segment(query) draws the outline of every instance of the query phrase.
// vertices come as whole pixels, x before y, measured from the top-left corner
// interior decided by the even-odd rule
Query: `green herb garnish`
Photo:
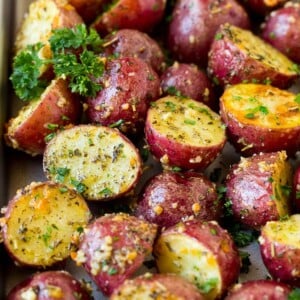
[[[67,78],[72,92],[88,97],[93,97],[101,89],[101,85],[94,80],[102,76],[104,69],[103,63],[98,55],[102,48],[102,40],[94,29],[87,30],[86,25],[80,24],[73,28],[66,28],[54,30],[49,40],[52,53],[52,57],[47,59],[40,57],[40,51],[45,45],[41,43],[28,46],[15,56],[13,63],[13,71],[10,77],[16,94],[21,99],[25,101],[30,100],[37,99],[49,83],[41,78],[42,69],[52,65],[56,77]]]

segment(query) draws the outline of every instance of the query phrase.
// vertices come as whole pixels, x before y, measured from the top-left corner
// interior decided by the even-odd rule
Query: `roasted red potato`
[[[137,57],[143,60],[149,64],[157,73],[161,73],[164,68],[165,63],[165,59],[164,54],[162,50],[157,41],[152,38],[146,33],[133,29],[121,29],[110,34],[105,37],[103,42],[104,52],[106,56],[115,56],[119,58],[130,57]]]
[[[88,273],[100,289],[105,295],[109,295],[127,279],[131,277],[134,273],[140,267],[147,256],[151,253],[154,240],[156,236],[156,225],[147,222],[124,213],[107,214],[94,220],[87,228],[81,238],[78,251],[73,256],[74,260],[80,265],[82,264]]]
[[[298,287],[300,286],[300,244],[299,240],[300,222],[300,215],[293,215],[284,220],[267,222],[265,226],[262,227],[260,236],[258,240],[259,242],[262,259],[271,276],[275,279],[285,282]]]
[[[34,182],[29,185],[17,191],[15,196],[9,201],[8,206],[5,210],[2,229],[4,244],[8,252],[16,263],[20,265],[42,268],[52,266],[67,259],[76,245],[76,238],[81,230],[85,227],[90,220],[91,214],[89,209],[84,199],[76,192],[63,185],[51,182],[38,183]]]
[[[261,152],[271,152],[285,150],[290,155],[295,154],[300,148],[300,107],[297,95],[293,93],[270,86],[258,84],[238,84],[227,88],[224,92],[220,99],[220,113],[223,121],[226,125],[227,135],[237,150],[245,156]]]
[[[166,168],[175,166],[185,169],[205,169],[221,152],[224,146],[226,140],[225,129],[222,123],[219,115],[212,111],[209,107],[202,103],[188,98],[184,98],[173,96],[167,96],[154,102],[148,110],[145,127],[145,136],[151,152]]]
[[[292,169],[285,152],[275,152],[273,153],[262,153],[246,158],[241,158],[240,162],[232,166],[226,178],[226,197],[231,201],[233,214],[238,221],[252,228],[258,229],[268,221],[273,220],[277,220],[290,214],[291,210],[291,201],[290,196],[292,177]]]
[[[172,95],[183,96],[202,102],[208,106],[212,108],[216,108],[216,97],[213,88],[213,86],[206,74],[206,73],[193,64],[187,64],[175,62],[174,64],[166,69],[161,76],[161,84],[162,90],[165,95]]]
[[[289,87],[295,80],[298,76],[298,68],[294,63],[283,54],[259,37],[253,34],[251,31],[243,29],[227,23],[219,27],[210,49],[208,64],[208,75],[222,86],[231,85],[239,83],[251,82],[269,84],[284,89]]]
[[[265,16],[270,13],[274,10],[284,5],[288,0],[243,0],[242,3],[249,12],[260,15],[261,16]]]
[[[78,13],[82,18],[86,24],[89,24],[93,22],[96,18],[99,15],[104,11],[106,6],[110,4],[108,3],[112,1],[110,0],[68,0],[71,5],[75,8]]]
[[[52,30],[65,27],[70,28],[75,27],[75,25],[84,23],[82,19],[73,6],[69,4],[69,1],[65,0],[60,1],[58,0],[34,0],[30,5],[28,14],[26,14],[16,37],[15,44],[16,52],[18,52],[27,46],[41,42],[46,45],[41,49],[41,56],[48,59],[51,55],[50,45],[48,43],[48,39],[50,38]]]
[[[300,212],[300,164],[296,169],[293,176],[292,194],[292,199],[293,203],[295,206],[297,212]]]
[[[266,19],[262,27],[262,38],[274,47],[283,53],[293,61],[299,64],[300,62],[300,31],[297,29],[300,28],[300,4],[296,2],[287,2],[285,6],[271,13]]]
[[[87,107],[86,114],[89,121],[93,123],[99,123],[104,126],[109,126],[118,127],[123,133],[130,134],[134,134],[140,131],[144,124],[147,110],[151,102],[159,98],[159,93],[160,83],[159,78],[155,71],[145,62],[139,58],[133,57],[124,57],[126,58],[114,59],[108,62],[105,73],[99,80],[103,83],[104,87],[94,98],[90,98],[86,100]]]
[[[260,300],[265,299],[280,300],[284,300],[288,299],[288,297],[292,290],[290,286],[283,283],[278,282],[274,280],[255,280],[237,284],[230,289],[229,293],[224,300]]]
[[[65,125],[78,123],[81,116],[82,108],[79,97],[69,90],[67,81],[60,79],[54,79],[42,94],[38,100],[33,100],[21,109],[16,117],[11,118],[6,125],[5,140],[7,145],[14,148],[25,152],[33,156],[43,154],[47,142],[59,129],[63,129]]]
[[[109,299],[112,300],[125,300],[123,299],[140,300],[153,299],[153,295],[155,295],[155,298],[163,300],[172,299],[176,299],[203,300],[206,298],[201,295],[197,288],[191,283],[182,277],[178,276],[174,274],[153,274],[147,273],[143,275],[130,280],[127,280],[113,292]]]
[[[238,252],[232,239],[228,232],[220,227],[216,221],[203,222],[192,220],[193,221],[182,222],[163,231],[157,239],[154,248],[154,255],[159,273],[175,273],[185,278],[195,284],[206,299],[216,299],[221,297],[225,292],[238,278],[240,269],[240,258]]]
[[[182,62],[194,63],[205,67],[207,63],[207,58],[210,46],[220,25],[224,23],[229,22],[243,28],[250,28],[249,19],[247,14],[243,7],[234,0],[223,0],[219,1],[215,0],[181,0],[177,1],[173,11],[169,27],[167,41],[169,49],[176,59]]]
[[[6,299],[9,300],[33,299],[38,300],[54,300],[52,299],[61,300],[65,299],[72,300],[91,300],[92,298],[86,288],[76,279],[72,275],[65,271],[46,271],[35,274],[16,285],[8,294]]]
[[[174,172],[166,171],[153,177],[146,185],[139,200],[135,211],[136,215],[142,217],[148,221],[156,224],[161,228],[167,228],[174,225],[179,222],[186,219],[193,218],[205,221],[212,220],[219,220],[222,213],[222,204],[218,199],[218,195],[216,191],[216,186],[203,175],[199,173],[191,172]]]
[[[105,34],[111,32],[115,30],[127,28],[140,30],[141,31],[149,31],[155,27],[162,19],[164,14],[166,4],[166,0],[120,0],[116,1],[112,1],[111,5],[106,9],[106,11],[99,15],[96,19],[91,25],[94,28],[101,34]]]
[[[89,124],[85,125],[78,125],[60,132],[49,142],[46,148],[43,159],[44,169],[45,174],[49,180],[63,183],[81,193],[88,200],[96,200],[100,201],[113,199],[129,193],[134,188],[140,177],[142,165],[141,159],[138,151],[134,145],[121,133],[116,129]]]

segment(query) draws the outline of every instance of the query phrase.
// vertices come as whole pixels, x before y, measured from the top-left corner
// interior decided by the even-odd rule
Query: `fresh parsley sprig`
[[[52,57],[48,59],[40,58],[40,51],[45,45],[41,43],[30,45],[25,49],[15,56],[13,63],[13,72],[10,78],[17,96],[22,100],[26,101],[38,98],[47,86],[47,81],[41,78],[41,69],[47,65],[51,65],[56,76],[68,79],[71,91],[86,97],[93,97],[101,89],[101,85],[95,80],[103,75],[104,65],[99,55],[102,49],[102,41],[99,35],[94,29],[88,30],[84,24],[80,24],[73,28],[65,28],[54,30],[49,40],[50,47],[52,52]]]
[[[25,50],[21,51],[13,60],[13,72],[10,78],[12,82],[14,88],[17,95],[21,100],[25,100],[34,99],[38,97],[46,87],[47,85],[47,81],[40,78],[41,70],[45,63],[45,61],[39,57],[39,52],[43,46],[42,42],[37,44],[28,46]]]

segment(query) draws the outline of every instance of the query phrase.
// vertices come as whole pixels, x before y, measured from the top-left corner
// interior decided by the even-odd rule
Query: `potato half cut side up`
[[[60,1],[54,0],[38,0],[32,2],[29,7],[29,12],[26,14],[16,37],[15,47],[17,52],[25,48],[29,45],[32,45],[39,42],[46,43],[51,35],[53,29],[64,28],[71,28],[78,24],[84,23],[82,19],[78,14],[73,6],[72,6],[65,0]],[[48,44],[43,50],[41,54],[44,57],[49,58],[52,53]]]
[[[298,66],[283,54],[250,31],[242,29],[233,25],[227,23],[221,25],[211,46],[209,54],[208,69],[208,74],[223,86],[246,82],[250,82],[269,83],[274,86],[281,88],[287,88],[295,81],[298,76]]]
[[[267,85],[255,84],[238,84],[227,88],[220,99],[220,113],[223,120],[226,125],[228,136],[237,149],[245,156],[261,152],[271,152],[285,150],[290,155],[294,154],[300,147],[300,105],[296,94]]]
[[[152,153],[165,167],[176,166],[185,169],[204,169],[219,155],[222,150],[226,140],[225,129],[218,114],[212,111],[209,107],[204,104],[188,98],[172,96],[167,96],[154,102],[148,112],[146,120],[145,131],[146,139]]]
[[[77,236],[88,223],[91,217],[90,211],[84,199],[76,191],[68,189],[66,186],[51,182],[38,183],[34,182],[29,185],[17,191],[16,195],[10,200],[4,216],[3,233],[4,244],[8,252],[16,262],[21,265],[36,267],[49,267],[63,261],[68,258],[73,247]]]
[[[153,252],[157,267],[160,273],[174,273],[183,277],[195,284],[203,295],[205,293],[205,299],[209,300],[221,298],[225,291],[237,280],[240,269],[240,260],[238,252],[232,239],[228,232],[220,227],[217,222],[213,221],[203,222],[196,220],[181,222],[169,228],[162,232],[156,241]]]
[[[141,168],[142,162],[138,151],[134,145],[122,134],[118,130],[107,127],[94,125],[79,125],[62,131],[48,143],[45,151],[43,163],[45,173],[48,179],[66,184],[69,188],[74,188],[84,196],[88,200],[105,200],[115,198],[128,193],[134,188],[141,174]]]

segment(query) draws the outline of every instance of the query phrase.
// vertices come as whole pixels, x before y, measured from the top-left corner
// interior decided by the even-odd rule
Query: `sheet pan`
[[[10,116],[14,115],[20,105],[20,101],[14,97],[9,82],[8,78],[10,70],[10,62],[12,51],[12,46],[15,35],[21,21],[28,7],[30,0],[0,0],[0,70],[1,108],[0,107],[1,138],[3,135],[3,124]],[[45,180],[42,170],[42,162],[40,157],[32,158],[25,154],[6,148],[3,143],[2,137],[0,143],[0,207],[5,206],[9,199],[15,194],[16,190],[28,184],[33,181],[41,181]],[[0,249],[0,299],[5,299],[5,294],[16,284],[36,270],[22,269],[14,265],[1,244]],[[253,244],[243,249],[250,254],[251,265],[250,270],[247,274],[241,274],[240,281],[244,281],[254,279],[262,279],[266,278],[267,274],[261,259],[257,243]],[[227,144],[221,156],[207,169],[206,174],[209,175],[215,168],[219,168],[225,172],[232,163],[238,161],[238,156],[230,145]],[[90,280],[83,270],[77,267],[72,263],[68,262],[66,267],[76,278]],[[105,299],[99,292],[95,291],[93,294],[96,300]],[[153,172],[156,172],[155,162],[151,161]],[[299,164],[299,158],[292,162]],[[154,175],[149,173],[148,176]],[[146,271],[142,269],[140,272]]]

